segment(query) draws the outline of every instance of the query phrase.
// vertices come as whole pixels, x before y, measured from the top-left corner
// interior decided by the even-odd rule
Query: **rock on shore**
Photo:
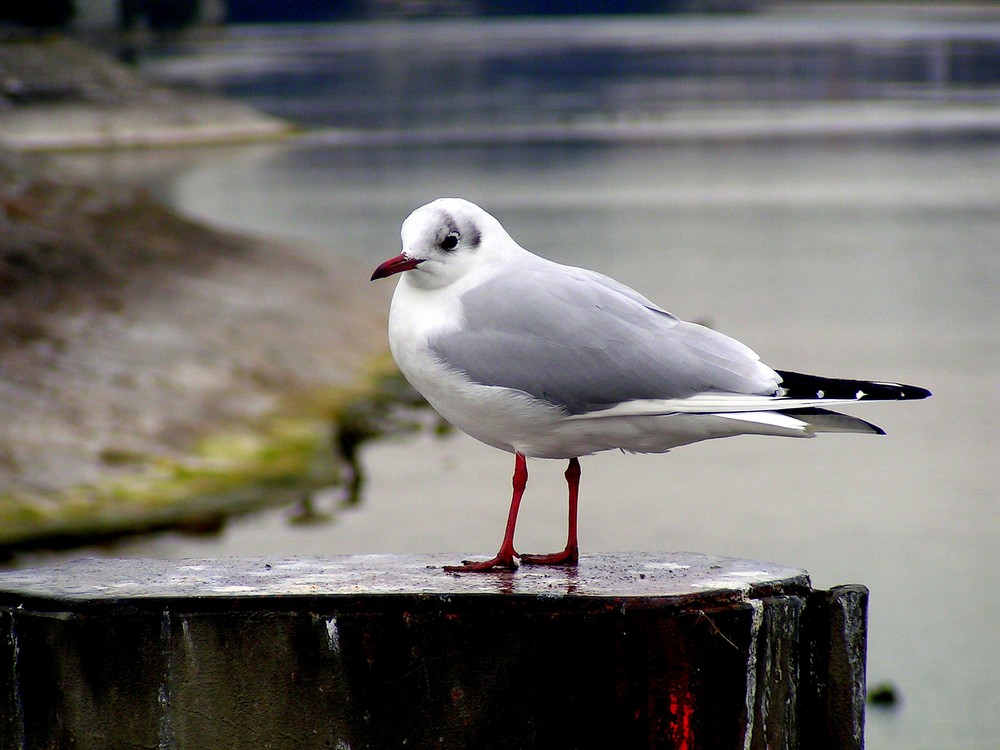
[[[0,547],[35,538],[109,533],[237,510],[245,504],[274,500],[280,489],[296,492],[333,480],[339,470],[330,445],[331,416],[356,390],[373,356],[385,349],[386,292],[368,287],[366,269],[333,255],[218,231],[180,217],[134,188],[83,183],[61,177],[49,165],[25,157],[0,154]]]
[[[335,481],[340,469],[331,446],[332,416],[357,392],[374,355],[384,351],[387,290],[369,288],[366,269],[334,255],[215,230],[179,216],[133,187],[71,179],[42,157],[13,152],[69,147],[180,144],[286,132],[288,125],[237,104],[151,86],[120,64],[65,38],[0,39],[0,383],[0,549],[47,540],[60,542],[175,524],[198,524]]]

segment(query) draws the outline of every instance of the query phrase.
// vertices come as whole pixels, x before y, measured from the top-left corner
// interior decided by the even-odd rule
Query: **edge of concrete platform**
[[[265,607],[268,599],[410,595],[422,597],[513,595],[544,598],[689,600],[692,596],[753,598],[809,591],[809,575],[803,570],[776,564],[691,553],[608,553],[583,556],[577,567],[522,567],[517,570],[452,575],[442,568],[456,561],[459,555],[401,555],[383,554],[324,557],[191,559],[175,560],[115,558],[78,560],[63,565],[0,572],[0,605],[41,603],[91,607],[141,601],[172,602],[172,610],[186,599],[195,607],[210,606],[211,602],[247,601],[248,606]]]

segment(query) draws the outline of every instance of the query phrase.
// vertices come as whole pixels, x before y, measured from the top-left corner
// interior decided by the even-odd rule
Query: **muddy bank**
[[[390,409],[367,397],[385,377],[380,372],[388,289],[369,289],[368,270],[321,249],[296,247],[220,231],[179,216],[136,187],[72,176],[32,150],[173,146],[279,136],[292,130],[289,124],[225,99],[155,85],[108,56],[65,37],[0,29],[0,549],[80,540],[166,526],[212,529],[227,515],[295,497],[354,475],[349,465],[357,435],[356,413],[387,421]],[[371,422],[361,432],[378,432]]]
[[[89,533],[102,534],[183,522],[196,524],[264,502],[276,502],[340,480],[343,469],[335,447],[344,441],[333,427],[337,414],[356,415],[383,360],[388,289],[368,285],[369,270],[335,255],[219,231],[176,215],[135,188],[68,179],[35,157],[0,155],[0,546]]]

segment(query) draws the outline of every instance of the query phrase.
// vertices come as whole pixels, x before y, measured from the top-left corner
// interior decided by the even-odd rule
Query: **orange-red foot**
[[[504,554],[502,553],[489,560],[483,561],[463,561],[462,565],[444,566],[445,572],[455,572],[459,573],[468,572],[477,572],[488,571],[498,569],[514,571],[518,566],[514,559],[516,553],[510,554]]]
[[[519,557],[521,563],[529,565],[573,565],[577,564],[579,557],[578,547],[571,547],[557,553],[547,554],[526,554]]]

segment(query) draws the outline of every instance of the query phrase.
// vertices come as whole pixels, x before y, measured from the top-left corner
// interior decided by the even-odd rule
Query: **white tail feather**
[[[632,416],[652,416],[679,413],[721,414],[735,414],[749,412],[777,412],[810,408],[846,405],[860,403],[855,399],[793,399],[774,396],[741,395],[737,394],[700,394],[688,398],[680,399],[648,399],[627,401],[605,409],[592,411],[567,417],[567,419],[597,419],[609,417]]]

